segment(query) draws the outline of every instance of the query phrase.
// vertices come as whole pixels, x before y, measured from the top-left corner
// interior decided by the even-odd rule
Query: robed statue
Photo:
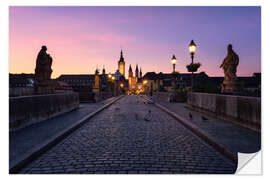
[[[239,58],[237,54],[233,51],[232,46],[230,43],[227,48],[228,53],[227,54],[226,58],[223,61],[220,67],[221,68],[223,68],[224,72],[224,80],[222,86],[222,92],[225,93],[234,93],[236,90],[236,82],[237,76],[236,77],[237,67],[239,63]]]
[[[48,55],[47,52],[47,47],[43,45],[37,57],[36,62],[35,74],[36,88],[37,93],[42,94],[47,93],[51,93],[53,90],[53,84],[51,78],[52,69],[51,68],[52,62],[52,58],[49,53]]]

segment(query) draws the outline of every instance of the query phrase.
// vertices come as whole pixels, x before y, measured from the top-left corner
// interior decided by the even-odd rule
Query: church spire
[[[124,61],[122,49],[120,53],[120,58],[119,62],[123,62]]]
[[[141,79],[142,77],[142,71],[140,66],[140,73],[139,71],[140,77]]]
[[[130,63],[129,70],[129,77],[133,77],[133,74],[131,65]]]
[[[139,75],[138,65],[136,64],[136,65],[135,75],[138,79]]]

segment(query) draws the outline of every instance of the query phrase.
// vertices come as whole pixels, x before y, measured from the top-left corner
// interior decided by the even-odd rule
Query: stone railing
[[[171,99],[172,93],[168,92],[154,92],[153,95],[155,98],[165,101],[169,101],[167,102],[171,101]]]
[[[95,96],[95,102],[98,102],[109,98],[113,96],[113,93],[111,92],[98,92],[100,93],[96,93]]]
[[[203,93],[188,93],[188,98],[187,103],[193,108],[206,112],[210,112],[210,114],[222,119],[231,121],[237,123],[241,125],[260,132],[261,126],[261,98],[257,97],[236,96],[230,95],[211,94]]]
[[[154,92],[153,95],[154,97],[164,101],[173,102],[186,102],[186,95],[185,93],[181,93],[177,92],[178,93],[168,92]]]
[[[32,87],[10,87],[9,90],[9,96],[11,97],[20,96],[33,95],[34,93],[34,88]]]
[[[29,96],[13,97],[9,97],[9,127],[10,131],[18,130],[25,127],[48,119],[53,117],[75,109],[79,107],[79,98],[78,93],[71,92],[67,93],[54,94],[38,95]]]

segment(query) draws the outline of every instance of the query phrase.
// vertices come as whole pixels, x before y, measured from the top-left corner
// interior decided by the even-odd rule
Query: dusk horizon
[[[262,88],[261,75],[261,6],[225,6],[214,7],[198,6],[72,6],[68,7],[54,6],[10,6],[9,11],[9,131],[9,174],[186,174],[238,174],[251,159],[261,152],[261,92]],[[253,167],[262,173],[262,166],[258,164]]]
[[[34,73],[35,63],[38,53],[42,45],[46,45],[53,59],[52,69],[53,69],[52,77],[56,78],[63,74],[93,74],[97,66],[101,70],[105,65],[106,73],[114,73],[117,68],[117,63],[120,57],[121,49],[126,62],[125,66],[127,70],[130,64],[134,70],[137,63],[142,68],[142,72],[172,73],[172,66],[170,61],[174,53],[177,59],[176,70],[180,73],[188,73],[186,67],[191,61],[188,49],[189,42],[193,39],[197,45],[194,61],[202,64],[199,72],[203,71],[210,76],[223,76],[223,70],[219,67],[227,53],[227,45],[232,44],[240,59],[239,64],[238,76],[250,76],[255,72],[261,72],[261,20],[260,7],[10,7],[10,33],[9,56],[10,60],[9,73]]]

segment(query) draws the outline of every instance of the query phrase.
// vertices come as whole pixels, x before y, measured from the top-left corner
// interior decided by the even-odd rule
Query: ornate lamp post
[[[148,91],[146,87],[147,87],[148,80],[147,82],[147,80],[143,80],[143,87],[144,93],[149,93],[145,91]]]
[[[195,52],[197,47],[193,40],[192,39],[188,47],[191,55],[191,59],[192,61],[191,65],[195,64],[193,62]],[[192,70],[191,85],[191,93],[193,90],[193,82],[194,76],[193,78],[194,74],[193,76],[194,70]]]
[[[172,72],[173,80],[173,89],[175,92],[176,88],[176,76],[175,67],[177,60],[174,54],[171,60],[171,62],[173,66],[173,74]]]
[[[175,56],[174,54],[171,60],[171,62],[173,66],[173,73],[175,73],[175,67],[177,60]]]
[[[112,92],[113,91],[112,88],[112,81],[113,83],[111,72],[110,74],[109,72],[108,77],[109,91]]]

